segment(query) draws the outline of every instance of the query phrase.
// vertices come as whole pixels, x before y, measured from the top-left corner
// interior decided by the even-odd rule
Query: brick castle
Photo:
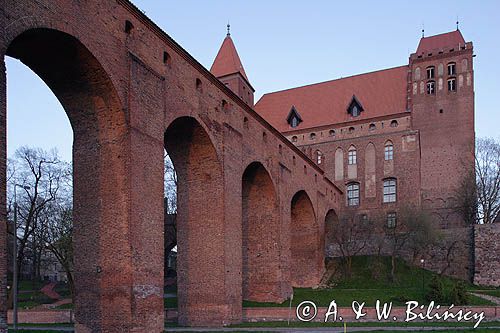
[[[467,42],[458,30],[430,37],[422,37],[415,52],[410,55],[408,64],[401,66],[353,76],[265,94],[255,105],[255,110],[273,126],[314,161],[344,191],[345,197],[340,214],[351,211],[361,219],[384,216],[389,226],[396,225],[399,211],[405,206],[414,205],[427,211],[435,226],[446,235],[443,246],[427,256],[429,268],[448,274],[470,279],[472,275],[472,231],[457,211],[456,192],[466,175],[474,172],[474,115],[473,42]],[[254,89],[250,84],[229,32],[212,66],[211,72],[252,107]],[[327,255],[336,255],[333,244],[326,244]],[[445,262],[443,251],[451,253],[451,266]]]

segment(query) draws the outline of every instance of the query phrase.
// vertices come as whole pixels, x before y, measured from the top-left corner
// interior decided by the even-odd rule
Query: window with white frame
[[[358,206],[360,201],[359,198],[360,192],[359,187],[359,183],[351,183],[347,185],[347,205],[350,206]]]
[[[427,82],[427,94],[431,95],[435,94],[435,81],[431,81]]]
[[[383,202],[386,203],[396,202],[396,190],[397,192],[396,185],[396,179],[392,178],[388,179],[383,180]]]
[[[395,228],[396,226],[396,220],[397,222],[396,213],[394,212],[391,212],[387,213],[387,227],[390,228]]]
[[[356,148],[352,147],[348,150],[348,165],[353,165],[357,164],[357,153]]]
[[[427,70],[427,79],[433,79],[435,76],[435,67],[433,66],[429,66],[431,67],[427,67],[426,72]]]
[[[393,160],[394,149],[393,146],[392,142],[388,141],[385,145],[384,150],[384,158],[386,161]]]
[[[449,63],[447,67],[448,69],[448,75],[451,76],[456,75],[456,64],[454,63]]]
[[[456,91],[456,80],[455,78],[451,78],[447,80],[448,84],[448,91]]]

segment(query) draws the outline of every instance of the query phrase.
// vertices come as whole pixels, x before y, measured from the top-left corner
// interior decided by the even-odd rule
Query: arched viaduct
[[[3,220],[0,226],[0,332],[6,332],[6,271],[6,85],[8,77],[5,66],[5,56],[17,58],[41,77],[63,105],[73,129],[75,282],[76,286],[76,332],[163,332],[164,321],[163,300],[163,151],[168,150],[178,174],[178,272],[179,322],[186,325],[222,325],[241,321],[243,299],[262,301],[282,301],[290,295],[292,286],[311,286],[318,283],[323,272],[324,223],[327,211],[336,210],[343,195],[324,175],[322,170],[297,149],[228,89],[140,11],[126,0],[89,1],[69,0],[3,0],[0,4],[0,211]]]

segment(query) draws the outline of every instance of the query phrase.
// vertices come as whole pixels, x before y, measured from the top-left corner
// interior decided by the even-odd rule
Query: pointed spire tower
[[[255,91],[249,82],[233,41],[230,34],[230,26],[228,23],[227,28],[227,34],[218,53],[210,70],[212,74],[218,78],[222,82],[252,108],[254,105],[254,91]]]

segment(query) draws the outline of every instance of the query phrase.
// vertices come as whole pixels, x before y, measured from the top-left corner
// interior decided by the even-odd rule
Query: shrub
[[[430,302],[433,301],[436,303],[443,303],[445,300],[443,288],[443,285],[440,277],[436,275],[434,275],[431,280],[428,286],[429,289],[426,295],[426,300]]]
[[[450,302],[455,305],[465,305],[468,303],[466,287],[464,282],[462,281],[457,281],[454,285],[451,292]]]

